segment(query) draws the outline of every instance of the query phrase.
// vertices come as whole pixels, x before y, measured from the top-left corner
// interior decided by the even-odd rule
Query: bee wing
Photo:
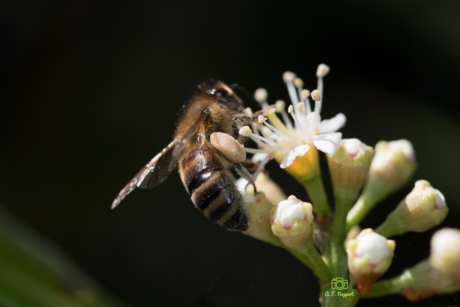
[[[119,205],[122,200],[137,187],[142,188],[152,188],[158,185],[167,179],[174,168],[178,157],[179,157],[185,147],[187,141],[196,133],[197,129],[207,116],[201,116],[188,130],[181,139],[175,139],[135,175],[133,179],[123,188],[112,204],[112,209]]]
[[[174,149],[181,140],[175,139],[136,174],[124,188],[120,192],[112,204],[112,208],[114,208],[130,193],[137,187],[144,188],[152,188],[166,180],[174,168],[176,160],[173,154]]]

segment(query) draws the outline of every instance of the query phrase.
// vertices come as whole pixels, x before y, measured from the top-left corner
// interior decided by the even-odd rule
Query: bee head
[[[212,79],[205,81],[198,87],[199,91],[205,93],[210,96],[217,98],[219,103],[224,107],[232,109],[238,109],[242,108],[242,101],[235,93],[231,88],[221,81]]]

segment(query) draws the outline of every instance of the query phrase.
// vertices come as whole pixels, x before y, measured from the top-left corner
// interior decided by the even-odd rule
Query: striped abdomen
[[[241,193],[237,189],[232,178],[222,164],[214,151],[209,148],[203,147],[190,152],[181,163],[181,174],[182,180],[196,207],[202,211],[212,221],[230,230],[241,231],[247,230],[249,226],[248,219]]]

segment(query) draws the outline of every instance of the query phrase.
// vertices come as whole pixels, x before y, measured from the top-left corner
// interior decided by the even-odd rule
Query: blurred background
[[[408,139],[413,142],[419,166],[415,179],[425,179],[443,192],[451,211],[442,226],[460,227],[460,195],[458,187],[460,142],[458,83],[460,79],[460,1],[230,1],[59,1],[19,0],[0,2],[0,100],[2,104],[0,167],[0,205],[33,233],[47,238],[108,291],[130,306],[317,306],[319,286],[311,272],[286,252],[240,234],[228,232],[209,221],[194,207],[176,172],[156,190],[135,190],[116,210],[110,210],[111,203],[120,190],[140,168],[170,142],[179,110],[197,84],[208,78],[218,78],[229,84],[238,83],[252,92],[259,87],[267,87],[270,102],[289,98],[280,75],[287,70],[295,71],[312,91],[316,85],[315,69],[319,63],[327,63],[332,70],[325,80],[325,96],[322,118],[329,118],[340,112],[346,113],[348,121],[342,132],[345,138],[357,137],[372,147],[380,140]],[[393,276],[427,256],[432,229],[426,233],[398,236],[394,264],[385,276]],[[376,227],[412,188],[412,183],[375,209],[363,223],[364,227]],[[288,194],[307,199],[304,189],[273,163],[267,168]],[[455,306],[460,300],[459,293],[428,299],[413,306]],[[402,297],[392,296],[377,300],[360,301],[359,306],[413,305]],[[256,104],[246,99],[248,106],[257,109]]]

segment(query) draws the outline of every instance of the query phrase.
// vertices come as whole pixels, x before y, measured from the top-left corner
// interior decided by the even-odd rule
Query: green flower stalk
[[[375,155],[370,168],[368,179],[361,196],[348,214],[347,221],[347,230],[362,221],[368,212],[378,203],[383,200],[389,195],[400,189],[409,181],[416,169],[417,165],[413,148],[411,143],[405,139],[391,142],[381,141],[375,146]]]
[[[391,237],[395,235],[399,235],[409,231],[419,232],[423,232],[431,228],[440,224],[445,218],[449,210],[448,209],[443,194],[439,191],[431,187],[430,183],[424,180],[420,180],[415,183],[415,187],[407,197],[399,204],[395,210],[390,213],[384,223],[377,228],[376,232],[386,237]]]

